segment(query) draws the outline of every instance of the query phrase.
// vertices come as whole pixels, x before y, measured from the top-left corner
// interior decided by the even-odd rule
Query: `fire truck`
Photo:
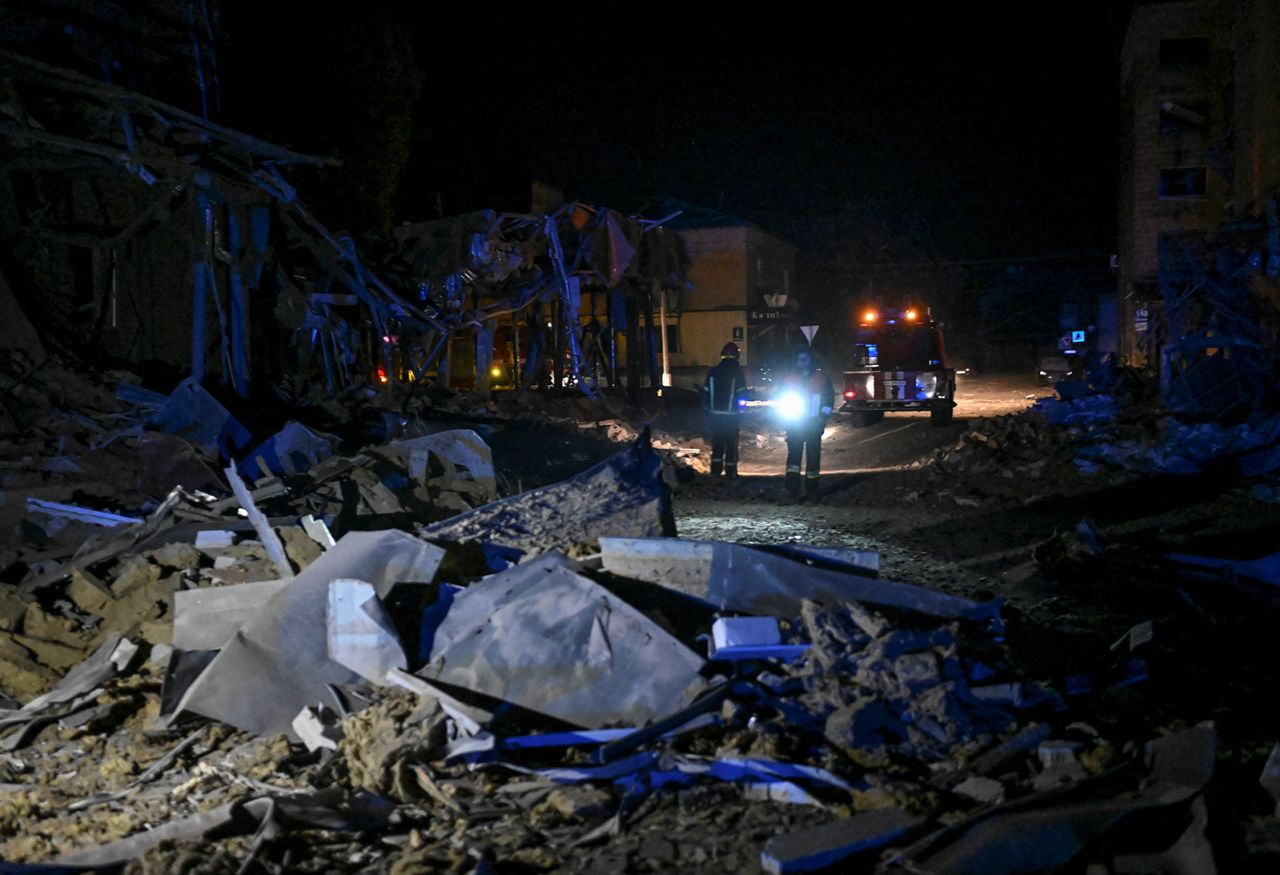
[[[910,306],[895,311],[874,307],[861,307],[854,335],[852,369],[845,371],[843,411],[849,412],[854,426],[869,426],[881,421],[886,412],[928,409],[933,425],[945,425],[953,419],[956,371],[948,365],[941,329],[925,308]]]

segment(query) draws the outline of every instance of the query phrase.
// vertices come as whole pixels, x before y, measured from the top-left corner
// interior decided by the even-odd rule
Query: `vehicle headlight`
[[[787,393],[779,397],[775,407],[780,418],[785,421],[795,421],[803,418],[805,411],[805,400],[799,393]]]
[[[933,398],[937,390],[938,378],[937,374],[930,373],[917,375],[915,383],[918,397],[929,398]]]

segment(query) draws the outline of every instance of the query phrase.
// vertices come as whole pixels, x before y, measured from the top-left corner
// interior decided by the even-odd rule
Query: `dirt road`
[[[823,439],[823,498],[818,504],[787,502],[781,486],[786,453],[784,435],[761,411],[743,423],[741,478],[735,485],[703,478],[676,497],[677,523],[683,537],[768,543],[788,540],[848,545],[881,550],[887,573],[924,575],[957,589],[971,589],[981,578],[969,579],[944,563],[957,557],[953,549],[930,555],[936,544],[916,544],[912,532],[931,530],[969,508],[953,503],[938,510],[912,496],[927,489],[922,465],[937,449],[953,445],[975,419],[1021,412],[1045,391],[1032,380],[1005,377],[959,378],[955,421],[944,427],[933,427],[927,413],[890,414],[874,426],[856,429],[844,415],[834,417]],[[972,556],[998,547],[981,530],[967,534],[963,552]]]

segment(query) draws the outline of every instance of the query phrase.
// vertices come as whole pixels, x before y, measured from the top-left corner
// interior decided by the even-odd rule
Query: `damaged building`
[[[1235,112],[1267,110],[1265,40],[1276,14],[1247,2],[1140,4],[1130,36],[1131,86],[1148,73],[1164,84],[1135,117],[1206,126],[1150,135],[1162,151],[1129,177],[1131,205],[1155,203],[1126,281],[1162,304],[1134,345],[1162,364],[1162,382],[1119,366],[1037,391],[1026,374],[957,382],[955,420],[895,409],[884,423],[812,416],[826,466],[802,500],[782,489],[793,423],[764,384],[734,407],[741,477],[716,477],[695,383],[731,339],[750,368],[780,367],[803,333],[797,246],[749,221],[682,201],[638,212],[579,201],[536,181],[529,209],[427,209],[381,231],[345,227],[310,196],[341,164],[223,123],[220,86],[228,61],[216,1],[0,3],[0,825],[0,872],[349,873],[353,875],[724,872],[974,875],[1262,875],[1280,863],[1280,739],[1267,705],[1279,695],[1280,419],[1265,379],[1277,351],[1265,302],[1274,289],[1269,134],[1248,139],[1255,177],[1213,175],[1214,134],[1229,104],[1198,107],[1194,86],[1233,72]],[[1177,197],[1159,200],[1157,168],[1183,168],[1204,146],[1207,174],[1176,176]],[[1034,295],[1012,279],[999,289],[1010,312]],[[1228,10],[1235,30],[1195,43]],[[908,386],[895,366],[866,388]]]
[[[1280,274],[1280,237],[1276,201],[1280,180],[1280,111],[1273,85],[1280,73],[1280,23],[1273,3],[1245,1],[1206,2],[1139,3],[1134,9],[1122,58],[1122,132],[1119,270],[1120,354],[1159,373],[1175,404],[1215,414],[1241,409],[1265,394],[1275,375],[1277,278]]]

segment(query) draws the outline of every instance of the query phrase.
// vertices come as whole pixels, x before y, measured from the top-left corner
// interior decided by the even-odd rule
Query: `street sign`
[[[1083,330],[1073,330],[1071,333],[1071,341],[1075,344],[1084,343],[1086,332]]]
[[[819,325],[802,325],[801,330],[805,337],[807,342],[811,343],[819,328]]]

